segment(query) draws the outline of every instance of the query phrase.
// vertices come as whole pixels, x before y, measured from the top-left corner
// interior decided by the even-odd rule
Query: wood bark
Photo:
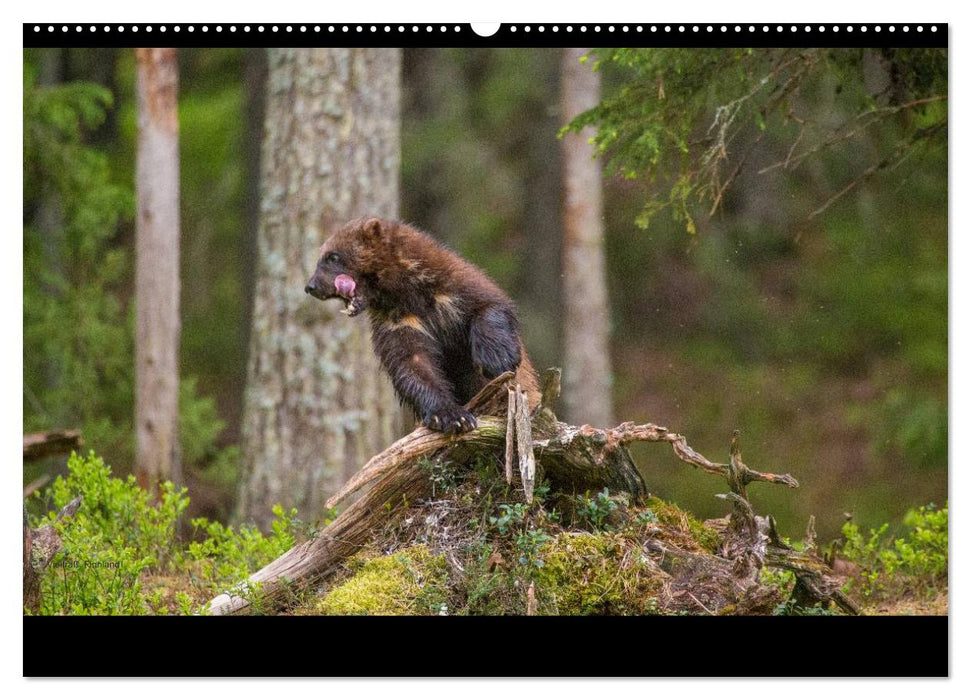
[[[267,526],[274,503],[297,508],[310,519],[322,516],[324,500],[368,457],[392,441],[401,421],[391,388],[372,351],[365,321],[344,318],[337,303],[323,303],[304,294],[304,287],[315,266],[319,247],[333,229],[351,218],[371,213],[392,219],[398,215],[400,146],[400,51],[396,49],[273,49],[269,50],[261,173],[260,218],[253,283],[255,288],[243,422],[243,466],[236,518]]]
[[[179,202],[179,155],[177,101],[178,72],[176,49],[136,49],[136,81],[138,124],[136,160],[136,192],[137,198],[135,296],[136,332],[136,395],[135,399],[136,453],[135,475],[140,486],[151,491],[162,480],[182,481],[178,424],[180,305],[179,266],[180,221]]]
[[[610,313],[607,295],[603,243],[603,214],[600,165],[589,142],[595,132],[591,126],[579,133],[569,132],[562,137],[564,196],[562,258],[563,262],[564,384],[565,393],[564,416],[568,422],[607,426],[613,423],[611,394],[612,386],[609,349]],[[600,76],[579,60],[589,50],[566,48],[562,57],[561,115],[565,123],[580,113],[598,105],[600,91]]]

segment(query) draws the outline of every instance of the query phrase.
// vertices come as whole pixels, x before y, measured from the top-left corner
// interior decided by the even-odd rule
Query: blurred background
[[[695,191],[678,198],[691,143],[648,142],[642,153],[664,152],[665,158],[624,159],[623,131],[613,129],[632,90],[644,89],[702,120],[685,131],[704,137],[726,95],[759,74],[736,55],[725,66],[739,73],[735,84],[692,83],[710,72],[711,51],[657,58],[606,52],[601,56],[602,96],[619,100],[590,124],[605,127],[608,166],[603,182],[603,215],[613,414],[616,421],[653,422],[685,434],[692,446],[713,460],[726,461],[732,430],[741,429],[744,460],[756,470],[794,474],[802,484],[796,492],[755,483],[750,493],[757,511],[775,514],[785,535],[799,536],[813,513],[822,539],[835,537],[847,511],[863,526],[898,521],[909,508],[947,499],[947,102],[889,112],[880,105],[910,103],[947,88],[946,52],[826,51],[833,69],[810,73],[782,109],[756,109],[750,125],[737,128],[716,209]],[[130,472],[135,450],[133,415],[134,155],[137,132],[134,52],[120,49],[29,49],[24,52],[24,432],[79,427],[86,442],[120,473]],[[402,53],[400,214],[483,268],[517,301],[529,353],[538,368],[563,365],[562,240],[563,221],[561,51],[552,49],[405,49]],[[268,66],[262,50],[179,49],[178,103],[181,182],[181,322],[179,417],[184,481],[195,513],[229,520],[237,493],[259,210],[259,166]],[[662,445],[636,445],[634,455],[651,490],[705,518],[724,515],[723,484],[680,463]],[[24,484],[64,468],[56,459],[25,466]],[[786,162],[807,150],[817,147],[797,168]],[[867,111],[881,115],[879,123],[856,120]],[[654,123],[642,133],[670,134]]]

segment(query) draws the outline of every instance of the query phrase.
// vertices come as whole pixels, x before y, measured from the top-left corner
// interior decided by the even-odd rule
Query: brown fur
[[[506,370],[514,370],[533,407],[539,402],[538,380],[521,339],[512,300],[483,272],[417,229],[402,223],[368,216],[345,224],[321,248],[317,268],[305,291],[321,299],[338,297],[334,282],[339,275],[349,275],[357,285],[352,295],[343,297],[350,317],[366,310],[370,320],[374,347],[402,400],[410,405],[425,425],[454,433],[475,427],[474,417],[461,407],[491,379]]]

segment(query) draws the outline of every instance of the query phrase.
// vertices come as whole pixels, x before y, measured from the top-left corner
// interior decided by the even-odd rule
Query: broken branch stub
[[[527,503],[532,503],[536,469],[528,400],[526,394],[518,383],[515,388],[516,399],[515,416],[516,438],[516,450],[519,456],[520,473]]]
[[[508,484],[512,484],[513,470],[513,462],[515,458],[515,440],[516,406],[517,396],[515,388],[510,385],[508,389],[508,401],[505,446],[505,479]]]

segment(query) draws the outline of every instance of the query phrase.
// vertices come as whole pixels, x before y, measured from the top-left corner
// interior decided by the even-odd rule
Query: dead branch
[[[871,126],[878,123],[882,120],[906,110],[935,102],[947,100],[948,95],[936,95],[926,98],[919,99],[900,104],[874,108],[858,114],[837,127],[823,140],[794,156],[790,152],[785,159],[771,164],[760,169],[757,174],[764,174],[775,169],[782,168],[788,170],[796,168],[808,158],[833,145],[852,138],[865,131]]]
[[[648,423],[639,425],[630,422],[626,422],[617,427],[604,432],[609,434],[608,440],[612,440],[624,445],[635,441],[658,442],[669,442],[678,459],[712,474],[729,478],[732,465],[713,462],[702,455],[688,445],[685,436],[671,432],[667,428]],[[763,481],[785,485],[791,488],[798,488],[798,480],[789,474],[773,474],[754,471],[742,464],[740,473],[738,477],[743,485],[756,481]]]
[[[531,426],[529,404],[525,393],[518,383],[515,388],[515,405],[509,404],[508,410],[515,413],[516,450],[519,457],[520,474],[527,503],[532,503],[535,480],[535,460]]]
[[[356,474],[325,503],[327,508],[334,508],[352,494],[404,463],[426,457],[446,447],[465,442],[481,443],[483,447],[491,447],[496,441],[497,422],[483,415],[478,421],[478,429],[454,437],[423,427],[417,428],[368,461],[360,471]],[[501,394],[504,400],[508,395],[506,385],[515,375],[511,372],[506,372],[493,380],[468,403],[466,408],[476,414],[505,415],[505,410],[496,398]]]

